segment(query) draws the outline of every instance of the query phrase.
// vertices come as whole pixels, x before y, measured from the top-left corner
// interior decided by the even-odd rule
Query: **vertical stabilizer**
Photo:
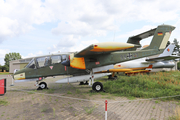
[[[159,57],[168,56],[172,55],[173,52],[175,47],[175,44],[169,44],[166,48],[163,53],[158,56]]]
[[[150,44],[151,45],[147,47],[142,50],[151,49],[160,49],[158,50],[163,49],[165,49],[167,43],[171,34],[171,33],[175,28],[174,26],[166,25],[162,25],[158,26],[154,34],[154,36]]]

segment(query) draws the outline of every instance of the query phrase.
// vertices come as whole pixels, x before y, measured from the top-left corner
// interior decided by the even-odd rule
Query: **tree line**
[[[4,59],[5,63],[6,64],[2,66],[1,64],[0,67],[1,72],[5,72],[3,71],[9,72],[9,61],[21,59],[21,55],[19,53],[13,52],[11,53],[6,54]]]

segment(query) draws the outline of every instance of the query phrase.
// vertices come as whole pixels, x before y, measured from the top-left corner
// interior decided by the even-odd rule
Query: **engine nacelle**
[[[86,69],[84,57],[74,57],[74,53],[72,54],[70,54],[69,58],[70,62],[70,66],[73,68],[80,69]]]

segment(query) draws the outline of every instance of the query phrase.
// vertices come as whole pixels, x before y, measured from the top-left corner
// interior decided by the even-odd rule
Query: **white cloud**
[[[100,42],[99,41],[94,39],[94,40],[79,41],[81,40],[79,39],[75,39],[73,44],[71,43],[71,45],[63,45],[63,44],[67,44],[74,41],[72,40],[68,39],[70,40],[64,41],[64,43],[62,41],[57,44],[58,45],[53,45],[53,46],[48,48],[48,49],[52,55],[52,53],[65,52],[73,52],[80,51],[92,44]],[[75,38],[70,38],[73,39]]]
[[[56,44],[54,44],[52,45],[54,46],[50,47],[47,48],[49,52],[53,53],[56,52],[60,51],[63,52],[70,52],[70,48],[76,46],[74,45],[78,44],[78,42],[80,38],[80,37],[72,35],[69,35],[65,36],[59,40],[60,41]]]
[[[117,36],[116,39],[123,39],[128,40],[128,38],[142,33],[154,28],[158,27],[157,26],[145,25],[147,26],[143,26],[142,28],[131,31],[121,35]],[[142,39],[141,44],[145,45],[149,44],[151,39],[148,38],[147,40],[143,40]]]
[[[11,51],[8,49],[0,49],[0,65],[4,65],[6,63],[4,61],[5,55],[9,53]]]
[[[44,3],[40,0],[25,1],[23,0],[9,0],[5,1],[1,0],[0,3],[0,26],[4,26],[0,28],[0,38],[2,39],[8,36],[13,36],[21,34],[33,29],[32,24],[42,24],[48,22],[56,21],[56,20],[60,21],[57,27],[52,29],[52,33],[56,34],[67,35],[78,35],[83,36],[88,35],[99,36],[103,36],[107,35],[107,32],[113,30],[118,30],[118,26],[124,22],[145,20],[146,21],[156,23],[165,23],[169,21],[177,19],[179,15],[180,9],[178,5],[180,2],[177,0],[173,0],[164,2],[163,0],[154,1],[125,0],[127,1],[107,0],[102,0],[98,1],[94,0],[89,1],[87,0],[69,0],[71,1],[46,0]]]
[[[69,23],[61,22],[59,23],[57,28],[53,28],[52,31],[53,34],[60,35],[58,34],[67,35],[80,35],[84,36],[88,34],[90,33],[88,32],[90,32],[92,28],[85,23],[77,21],[72,21],[74,22],[67,22]]]
[[[54,35],[60,36],[57,42],[53,41],[52,44],[48,44],[47,46],[52,46],[45,49],[50,52],[59,51],[78,51],[84,48],[93,42],[97,42],[96,41],[97,36],[99,41],[100,42],[104,41],[104,38],[109,38],[108,33],[114,31],[119,32],[119,29],[124,30],[120,26],[127,23],[126,29],[131,27],[138,21],[142,22],[141,30],[136,27],[132,27],[138,30],[131,31],[118,36],[116,40],[121,38],[127,40],[129,36],[135,35],[155,27],[160,24],[167,23],[175,23],[176,29],[173,34],[178,40],[180,38],[179,31],[180,22],[178,21],[180,17],[180,6],[179,8],[180,1],[174,0],[164,2],[163,0],[150,0],[152,1],[144,0],[128,0],[124,1],[110,0],[90,0],[71,0],[67,1],[51,0],[46,0],[43,2],[40,0],[33,0],[29,1],[19,0],[5,0],[7,1],[0,0],[0,42],[10,37],[12,38],[15,36],[21,35],[30,31],[37,29],[36,26],[54,22],[59,24],[56,26],[50,26],[51,31],[45,31],[50,32]],[[46,41],[50,39],[44,39],[44,36],[40,36],[38,41],[43,41],[43,44],[47,44]],[[27,51],[27,56],[34,56],[38,55],[38,54]],[[33,44],[38,42],[32,39],[29,43]],[[91,40],[87,40],[88,36]],[[129,22],[132,25],[128,25]],[[45,29],[48,26],[44,26]],[[17,38],[12,40],[18,40]],[[26,40],[22,41],[26,43]],[[44,52],[43,50],[39,50]]]
[[[95,40],[82,41],[81,40],[81,44],[88,45],[94,44],[100,42],[98,40],[94,39]]]
[[[50,22],[53,18],[53,16],[51,16],[50,11],[46,10],[44,7],[40,7],[44,4],[39,0],[34,1],[14,0],[9,0],[5,1],[1,0],[0,3],[0,41],[4,40],[8,37],[12,37],[28,32],[28,31],[33,29],[32,25],[35,24],[41,24],[45,22]]]
[[[43,55],[43,52],[41,51],[36,52],[38,53],[28,53],[28,55],[26,56],[24,56],[22,55],[23,60],[25,58],[27,58],[34,57]]]

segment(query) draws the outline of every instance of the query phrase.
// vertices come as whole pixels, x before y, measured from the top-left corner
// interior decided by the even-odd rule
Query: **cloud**
[[[50,22],[53,18],[53,16],[51,16],[50,12],[43,7],[40,6],[44,4],[39,0],[35,1],[13,0],[9,0],[5,1],[1,0],[0,3],[0,42],[1,42],[9,37],[14,37],[25,33],[33,29],[32,25],[35,24],[41,24],[46,22]]]
[[[85,23],[83,23],[78,21],[75,21],[71,22],[67,22],[69,23],[65,22],[62,22],[58,23],[58,27],[57,28],[53,28],[52,31],[52,33],[56,35],[61,35],[59,34],[64,35],[79,35],[83,36],[88,35],[91,30],[91,27],[89,26]]]
[[[129,37],[134,36],[140,34],[149,30],[157,27],[158,26],[146,25],[142,27],[142,28],[131,31],[121,35],[117,36],[116,39],[124,39],[128,40]]]
[[[36,52],[38,53],[30,53],[26,56],[24,56],[22,55],[23,60],[24,58],[28,58],[35,57],[43,55],[43,52],[41,51]]]
[[[56,21],[60,21],[57,27],[53,28],[51,32],[56,35],[78,35],[82,37],[87,35],[94,36],[106,36],[108,31],[118,30],[118,27],[125,22],[146,21],[156,23],[166,23],[167,21],[171,21],[177,19],[179,15],[180,9],[178,5],[180,2],[177,0],[173,0],[165,2],[162,0],[155,1],[155,0],[150,1],[144,0],[119,1],[115,0],[99,0],[101,1],[91,0],[92,1],[84,0],[85,1],[78,0],[60,1],[56,0],[52,1],[53,0],[47,0],[43,1],[39,0],[26,1],[22,0],[10,0],[6,1],[0,0],[0,27],[0,41],[5,40],[5,38],[23,34],[33,29],[32,25],[37,24],[37,25],[42,24],[48,22]]]
[[[78,42],[80,38],[80,37],[72,35],[69,35],[65,36],[59,40],[60,41],[56,44],[52,44],[54,45],[52,47],[48,47],[48,51],[50,52],[54,52],[53,53],[57,51],[58,53],[58,51],[65,52],[70,52],[70,48],[76,46],[74,45],[78,44]]]
[[[4,61],[5,55],[9,53],[11,51],[8,49],[0,49],[0,65],[4,65],[6,63]]]
[[[98,43],[99,41],[95,39],[93,40],[89,40],[83,41],[79,39],[81,38],[77,39],[72,36],[67,37],[69,38],[63,38],[67,40],[63,42],[61,40],[57,45],[53,45],[53,46],[48,48],[48,49],[52,55],[52,53],[65,52],[74,52],[83,50],[84,48],[89,46],[90,45],[94,43]],[[62,45],[64,44],[68,44],[68,43],[72,45]]]
[[[51,32],[54,40],[49,46],[46,50],[50,52],[63,51],[76,51],[84,48],[91,43],[85,44],[81,41],[86,41],[86,42],[94,40],[98,37],[98,40],[103,41],[108,40],[110,32],[115,31],[118,33],[122,29],[121,26],[125,24],[128,26],[124,29],[128,29],[132,26],[136,26],[135,29],[138,28],[136,24],[140,21],[142,24],[140,23],[141,28],[124,34],[122,30],[122,34],[115,39],[123,39],[127,40],[129,36],[135,35],[150,29],[155,27],[160,24],[167,23],[174,23],[178,26],[180,25],[178,22],[179,18],[180,8],[179,6],[180,2],[177,0],[173,0],[164,2],[163,0],[150,0],[152,1],[144,0],[128,0],[124,1],[110,0],[82,0],[71,0],[65,1],[53,0],[44,0],[46,1],[38,0],[25,1],[23,0],[5,0],[7,1],[0,0],[0,44],[4,40],[25,34],[36,29],[38,29],[39,25],[43,26],[45,28],[44,33]],[[46,44],[47,39],[49,36],[44,39],[41,35],[39,41],[43,40],[43,44]],[[46,31],[46,23],[50,23],[48,27],[51,31]],[[178,40],[179,36],[179,31],[172,34],[177,36],[176,37]],[[32,39],[29,43],[33,44],[38,42]],[[32,56],[37,54],[33,53],[26,56]],[[52,25],[51,27],[51,23],[56,23]],[[176,31],[179,30],[177,26]],[[43,45],[42,49],[45,47]],[[29,51],[26,53],[30,53]]]
[[[173,25],[173,26],[177,27],[175,29],[172,33],[170,39],[171,44],[172,43],[175,37],[179,42],[180,38],[180,33],[179,35],[180,31],[180,26],[179,28],[180,24],[180,17],[179,17],[177,22]]]

